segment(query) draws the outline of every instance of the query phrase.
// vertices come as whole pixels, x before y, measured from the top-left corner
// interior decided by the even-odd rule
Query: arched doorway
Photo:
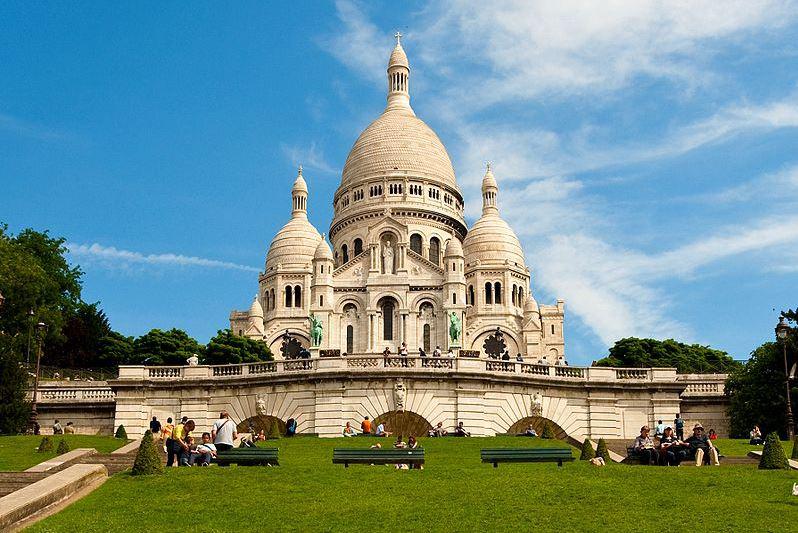
[[[241,421],[237,426],[236,430],[239,434],[244,433],[248,433],[252,431],[256,434],[262,430],[268,437],[272,430],[272,426],[276,424],[280,435],[283,436],[286,432],[286,423],[277,417],[268,415],[257,415]]]
[[[394,437],[401,435],[406,439],[410,435],[418,437],[427,435],[432,426],[425,418],[411,411],[394,411],[396,410],[382,414],[374,419],[374,428],[381,423],[385,424],[386,431],[391,432]]]
[[[506,432],[510,435],[515,435],[523,433],[530,424],[540,437],[545,426],[547,422],[554,433],[556,439],[566,442],[573,446],[580,447],[582,443],[571,437],[557,424],[551,420],[544,417],[536,416],[529,416],[521,419],[514,423]]]

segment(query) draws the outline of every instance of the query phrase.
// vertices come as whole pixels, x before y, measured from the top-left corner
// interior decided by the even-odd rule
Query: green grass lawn
[[[202,531],[233,531],[241,529],[263,531],[349,531],[353,530],[402,531],[635,531],[697,529],[716,531],[737,531],[748,526],[758,531],[788,531],[798,518],[798,498],[791,495],[792,483],[798,481],[798,474],[792,471],[759,471],[753,466],[667,468],[617,465],[599,468],[577,461],[559,468],[554,464],[503,464],[497,469],[480,462],[479,449],[487,447],[556,446],[562,443],[513,437],[420,439],[428,459],[424,471],[378,466],[344,466],[331,464],[332,447],[365,447],[378,440],[389,446],[390,440],[369,438],[329,439],[302,437],[269,442],[280,449],[280,467],[170,468],[164,476],[135,478],[124,472],[112,478],[89,496],[32,527],[30,531],[139,531],[178,516],[183,529]]]
[[[747,456],[748,452],[754,450],[759,451],[763,451],[763,445],[757,446],[749,444],[749,439],[718,439],[713,441],[720,451],[722,455],[731,457],[732,456]],[[791,442],[783,440],[781,443],[784,450],[788,457],[791,456],[793,444]]]
[[[0,471],[22,471],[41,462],[52,458],[57,455],[55,451],[62,436],[53,436],[54,452],[38,453],[36,449],[42,440],[42,436],[0,436]],[[105,436],[81,435],[63,435],[71,449],[80,448],[95,448],[101,453],[108,453],[131,441]]]

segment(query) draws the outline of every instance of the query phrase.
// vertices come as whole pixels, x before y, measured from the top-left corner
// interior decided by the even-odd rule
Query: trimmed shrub
[[[584,461],[588,461],[596,456],[596,454],[593,448],[589,438],[585,438],[581,448],[581,454],[579,459]]]
[[[281,436],[279,427],[279,423],[275,420],[271,425],[267,437],[269,439],[279,439]]]
[[[759,465],[759,469],[789,469],[788,461],[782,446],[777,432],[771,432],[767,437],[764,446],[761,459]]]
[[[545,421],[541,435],[541,438],[546,439],[554,439],[555,435],[552,427],[550,423]]]
[[[144,475],[163,474],[164,470],[164,466],[161,461],[157,450],[155,446],[151,430],[147,430],[143,437],[137,453],[131,473],[133,475]]]
[[[603,458],[606,464],[610,464],[612,462],[609,453],[606,442],[604,438],[600,438],[598,442],[596,451],[596,455]]]
[[[791,456],[791,459],[796,460],[798,460],[798,436],[795,436],[794,439],[793,444],[793,448]]]
[[[115,438],[122,439],[128,439],[124,425],[120,425],[117,429],[115,434]]]
[[[52,452],[54,448],[52,440],[49,436],[44,436],[41,441],[37,449],[37,452],[42,453],[48,452]]]
[[[66,453],[70,451],[70,448],[68,444],[65,439],[62,438],[59,442],[56,452],[58,456]]]

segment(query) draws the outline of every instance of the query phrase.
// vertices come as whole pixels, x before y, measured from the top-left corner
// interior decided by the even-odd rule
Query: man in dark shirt
[[[161,423],[157,419],[157,417],[153,416],[151,421],[149,427],[154,439],[158,439],[160,435],[161,429]]]
[[[696,466],[701,466],[706,462],[715,466],[719,466],[719,461],[717,449],[714,446],[709,438],[705,435],[703,426],[699,423],[694,426],[693,431],[693,435],[685,441],[690,447],[690,455],[694,457]]]

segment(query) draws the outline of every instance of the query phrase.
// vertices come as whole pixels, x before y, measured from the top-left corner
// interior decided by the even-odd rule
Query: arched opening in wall
[[[292,297],[292,287],[290,286],[286,286],[285,289],[285,307],[289,308],[292,307],[293,300]]]
[[[294,307],[298,307],[296,308],[302,307],[302,291],[301,286],[297,285],[294,288]]]
[[[352,354],[354,350],[354,328],[351,324],[346,327],[346,354]]]
[[[486,281],[485,286],[485,303],[488,304],[492,304],[493,302],[493,287],[491,283]]]
[[[423,329],[423,348],[425,353],[429,354],[431,350],[431,329],[429,324],[424,324]]]
[[[512,300],[511,300],[513,305],[518,305],[517,294],[517,288],[516,284],[513,284],[512,289],[512,294],[511,296]]]
[[[497,305],[502,303],[502,287],[500,282],[496,282],[494,285],[494,301]]]
[[[475,305],[475,293],[473,285],[469,285],[468,290],[468,297],[469,301],[467,303],[471,305]]]
[[[380,237],[380,241],[381,245],[380,250],[381,268],[381,272],[385,274],[395,274],[397,269],[397,264],[396,260],[397,256],[397,252],[398,236],[390,232],[385,232]]]
[[[354,256],[357,256],[361,254],[363,250],[363,243],[362,239],[358,238],[357,237],[354,241],[354,253],[353,251]]]
[[[416,233],[410,236],[410,249],[417,254],[422,255],[422,236]]]
[[[383,323],[383,340],[388,341],[392,341],[394,338],[394,319],[395,305],[393,299],[383,299],[381,307]]]
[[[437,237],[433,237],[430,239],[429,252],[429,260],[436,265],[440,265],[440,241]]]
[[[524,433],[529,426],[531,425],[538,435],[541,435],[546,423],[548,423],[552,429],[556,439],[566,442],[571,446],[580,447],[582,443],[576,439],[570,436],[557,424],[551,420],[544,417],[536,416],[529,416],[521,419],[511,425],[507,432],[510,435],[516,435]]]
[[[342,256],[342,261],[344,264],[348,262],[349,261],[348,248],[346,244],[343,244],[341,248]]]
[[[277,417],[268,415],[257,415],[241,421],[236,428],[236,432],[240,434],[244,434],[252,432],[256,434],[262,430],[268,436],[270,433],[272,426],[276,424],[280,435],[283,436],[286,432],[286,423]]]
[[[411,411],[390,411],[380,415],[374,419],[374,428],[382,422],[385,426],[386,431],[391,432],[395,437],[401,434],[406,442],[407,436],[426,436],[433,426],[423,417]]]
[[[518,303],[519,307],[525,306],[524,305],[524,292],[523,287],[519,287],[518,292]]]

